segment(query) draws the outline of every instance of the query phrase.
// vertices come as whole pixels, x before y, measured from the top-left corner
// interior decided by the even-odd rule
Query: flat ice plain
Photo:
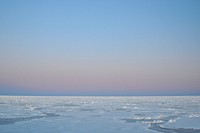
[[[0,133],[200,133],[200,96],[178,96],[180,97],[171,96],[137,97],[74,97],[70,96],[64,97],[54,97],[50,96],[44,97],[34,96],[36,97],[26,96],[0,96]]]

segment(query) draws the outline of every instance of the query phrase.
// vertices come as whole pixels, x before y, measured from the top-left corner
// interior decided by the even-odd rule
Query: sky
[[[200,95],[200,0],[98,0],[5,0],[0,0],[0,95],[135,95]]]

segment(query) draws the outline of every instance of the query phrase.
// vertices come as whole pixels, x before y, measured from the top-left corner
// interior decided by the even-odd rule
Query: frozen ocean
[[[74,97],[70,96],[64,97],[56,96],[58,97],[46,96],[47,97],[39,96],[0,96],[0,133],[160,133],[200,133],[200,96],[169,96],[135,97]]]

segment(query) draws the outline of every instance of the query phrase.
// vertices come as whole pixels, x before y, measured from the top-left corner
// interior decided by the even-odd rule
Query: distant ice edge
[[[0,133],[24,133],[32,131],[37,131],[37,133],[54,133],[56,132],[63,133],[67,132],[72,133],[112,133],[110,132],[119,133],[160,133],[200,133],[200,96],[161,97],[85,97],[45,97],[17,96],[13,97],[7,96],[0,96]]]

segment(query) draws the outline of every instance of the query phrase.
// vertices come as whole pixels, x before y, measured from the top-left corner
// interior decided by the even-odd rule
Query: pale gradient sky
[[[101,95],[200,95],[200,0],[98,0],[73,0],[69,1],[61,0],[0,0],[0,95]]]

